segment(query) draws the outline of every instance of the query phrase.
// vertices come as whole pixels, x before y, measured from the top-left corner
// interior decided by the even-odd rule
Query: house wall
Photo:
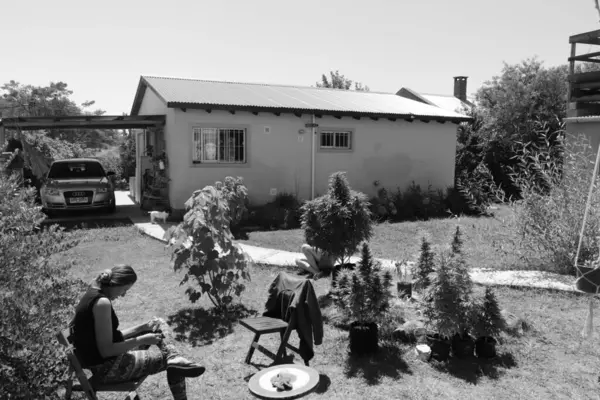
[[[250,201],[256,204],[265,203],[273,199],[276,192],[293,192],[303,199],[311,198],[311,129],[304,126],[312,121],[310,115],[299,117],[290,114],[277,115],[262,112],[256,116],[248,112],[238,112],[234,115],[225,111],[186,110],[175,109],[169,111],[165,130],[169,163],[170,185],[170,200],[173,208],[181,209],[194,190],[200,189],[228,176],[242,176],[249,191]],[[456,125],[449,123],[442,124],[435,122],[431,123],[381,120],[323,117],[315,119],[320,129],[329,128],[349,129],[353,131],[351,151],[332,151],[320,150],[318,141],[315,161],[316,171],[315,191],[317,196],[326,192],[329,174],[338,171],[345,171],[352,187],[371,196],[375,194],[377,189],[372,183],[377,180],[381,186],[391,189],[398,187],[404,188],[413,181],[424,186],[432,184],[434,188],[444,188],[454,183],[454,165],[456,142]],[[247,164],[192,164],[193,126],[245,128],[247,133]],[[163,109],[154,113],[166,113]]]

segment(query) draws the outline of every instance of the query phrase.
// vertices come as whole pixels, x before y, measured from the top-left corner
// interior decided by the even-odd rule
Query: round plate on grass
[[[260,399],[294,399],[299,398],[309,393],[315,389],[319,381],[319,375],[317,371],[312,368],[297,364],[284,364],[267,368],[262,370],[257,373],[250,379],[248,384],[250,392]],[[280,391],[271,383],[271,379],[279,373],[294,375],[291,390],[284,391]]]

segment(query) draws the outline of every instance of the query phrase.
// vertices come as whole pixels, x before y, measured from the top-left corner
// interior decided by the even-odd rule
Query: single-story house
[[[421,93],[406,87],[401,88],[397,93],[397,95],[410,99],[451,111],[462,113],[465,109],[469,109],[475,105],[475,97],[467,95],[467,76],[457,76],[453,78],[454,80],[454,90],[453,95],[443,94],[431,94]]]
[[[243,176],[251,204],[261,204],[270,201],[280,192],[295,193],[300,199],[310,199],[326,193],[329,175],[337,171],[345,171],[352,187],[371,196],[376,194],[375,180],[388,189],[404,188],[413,181],[426,187],[443,188],[453,185],[456,142],[456,124],[471,120],[467,116],[390,93],[362,92],[323,88],[226,82],[147,76],[141,76],[130,115],[166,115],[164,129],[137,133],[138,167],[134,191],[138,202],[142,183],[141,174],[150,166],[143,151],[150,145],[154,155],[164,152],[167,159],[168,199],[173,210],[183,210],[185,202],[194,191],[223,180],[226,176]]]

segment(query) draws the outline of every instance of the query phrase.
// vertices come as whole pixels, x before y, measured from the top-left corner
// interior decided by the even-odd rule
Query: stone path
[[[573,277],[538,271],[500,271],[488,269],[479,269],[471,269],[471,275],[472,279],[475,283],[488,285],[501,285],[561,290],[566,291],[576,291]],[[237,242],[256,263],[285,266],[291,266],[295,265],[295,259],[303,257],[302,253],[298,253],[252,246]],[[136,226],[141,232],[161,241],[165,243],[164,236],[165,231],[174,224],[151,224],[148,217],[147,222],[134,222]],[[382,263],[383,267],[396,269],[394,264],[391,260],[377,259]],[[353,257],[351,261],[356,262],[359,258]]]

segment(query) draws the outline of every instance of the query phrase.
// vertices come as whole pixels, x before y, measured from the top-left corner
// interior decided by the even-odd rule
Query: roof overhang
[[[468,122],[474,120],[470,117],[466,116],[455,117],[441,116],[426,116],[411,114],[368,113],[366,112],[323,110],[317,109],[301,109],[270,107],[242,105],[212,104],[201,103],[167,102],[167,108],[177,108],[185,110],[190,109],[198,109],[210,112],[214,110],[228,111],[234,114],[236,111],[249,112],[256,114],[261,113],[271,113],[277,115],[285,113],[294,114],[299,117],[303,115],[314,115],[318,117],[326,116],[332,116],[337,118],[346,117],[351,117],[356,119],[365,118],[399,120],[403,119],[409,121],[417,120],[425,122],[436,121],[442,123],[447,121],[455,123]]]
[[[81,116],[33,117],[20,117],[4,118],[0,119],[0,127],[7,129],[31,130],[48,129],[120,129],[147,128],[165,125],[166,115],[117,116],[109,116],[83,115]]]

